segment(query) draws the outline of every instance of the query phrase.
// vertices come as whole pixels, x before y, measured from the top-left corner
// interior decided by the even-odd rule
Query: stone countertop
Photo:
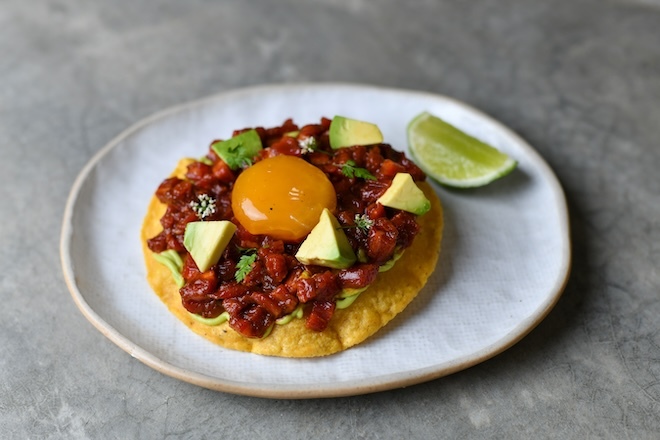
[[[0,310],[0,438],[74,439],[181,438],[611,438],[656,439],[660,430],[660,157],[660,0],[456,1],[267,0],[203,1],[0,0],[0,268],[0,291],[5,305]],[[60,263],[59,240],[64,204],[77,173],[100,148],[129,125],[165,107],[256,83],[351,82],[427,91],[451,96],[480,109],[512,128],[537,149],[559,176],[568,200],[573,240],[573,268],[565,292],[549,316],[523,340],[496,357],[464,371],[420,385],[362,396],[311,400],[270,400],[215,392],[167,377],[134,359],[101,335],[78,311],[65,285]]]

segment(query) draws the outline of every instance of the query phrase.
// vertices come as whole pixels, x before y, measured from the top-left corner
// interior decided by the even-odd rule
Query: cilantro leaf
[[[236,282],[242,282],[252,269],[257,257],[257,253],[251,253],[253,254],[242,255],[239,260],[236,267],[235,278]]]
[[[233,170],[252,165],[252,160],[262,149],[262,142],[260,136],[255,129],[253,129],[241,133],[225,141],[217,141],[211,145],[211,149]]]
[[[341,171],[344,176],[351,178],[361,178],[367,180],[376,180],[376,177],[372,174],[365,168],[355,167],[356,163],[352,160],[348,160],[347,162],[341,165]]]
[[[227,149],[224,155],[223,159],[232,170],[244,167],[251,166],[252,162],[251,158],[244,155],[243,144],[238,142],[236,145],[231,147]]]

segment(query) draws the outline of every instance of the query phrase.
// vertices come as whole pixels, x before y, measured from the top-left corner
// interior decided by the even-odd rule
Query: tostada
[[[436,266],[443,231],[442,206],[422,170],[403,154],[385,143],[377,125],[336,115],[302,127],[287,119],[280,127],[237,129],[229,139],[212,141],[206,155],[199,159],[181,159],[174,172],[159,185],[148,207],[141,233],[149,284],[165,304],[188,328],[221,346],[236,350],[283,357],[315,357],[342,351],[369,338],[405,308],[417,296]]]

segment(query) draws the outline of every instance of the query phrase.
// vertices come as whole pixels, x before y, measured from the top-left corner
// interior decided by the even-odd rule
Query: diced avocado
[[[245,165],[251,165],[253,157],[258,154],[262,147],[261,139],[256,130],[252,129],[237,135],[227,140],[214,143],[211,147],[218,156],[233,170],[235,170]]]
[[[213,265],[217,263],[224,250],[228,244],[237,228],[232,222],[224,221],[201,221],[191,222],[186,225],[184,236],[184,245],[197,265],[200,271],[205,272]]]
[[[421,189],[416,185],[411,175],[407,173],[397,173],[394,178],[390,186],[382,196],[377,201],[384,206],[402,210],[418,215],[422,215],[429,211],[431,206],[429,201],[425,196]]]
[[[337,220],[326,207],[321,214],[318,224],[314,227],[300,247],[295,257],[302,263],[309,265],[316,265],[338,269],[350,267],[356,260],[356,256],[345,234]]]
[[[341,116],[335,116],[332,121],[329,130],[329,137],[331,148],[334,149],[358,145],[367,145],[383,143],[383,136],[378,126],[372,123],[356,120]]]

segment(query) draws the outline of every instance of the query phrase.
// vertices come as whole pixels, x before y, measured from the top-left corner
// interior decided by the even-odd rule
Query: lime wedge
[[[415,117],[408,125],[407,132],[410,152],[417,164],[428,175],[443,185],[462,188],[483,186],[511,172],[516,167],[517,162],[495,148],[469,135],[439,118],[425,112]]]

